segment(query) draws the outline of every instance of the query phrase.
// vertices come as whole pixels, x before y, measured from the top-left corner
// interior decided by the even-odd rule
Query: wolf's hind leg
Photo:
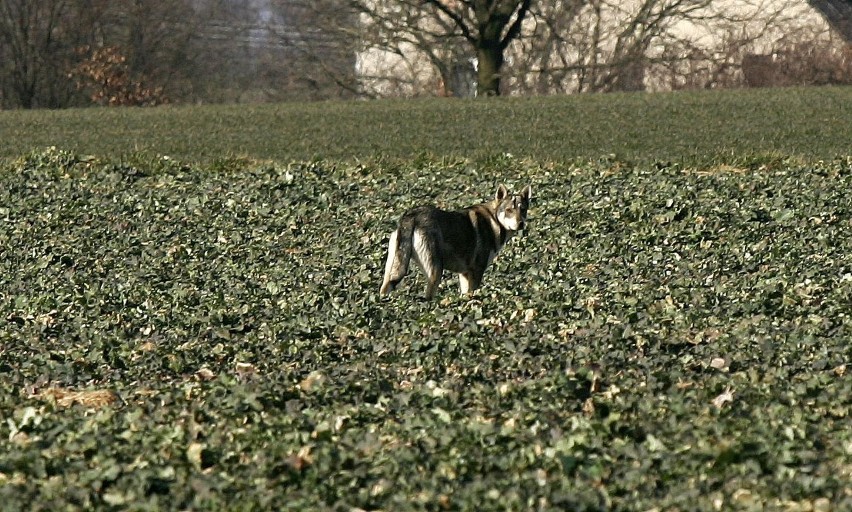
[[[416,261],[423,271],[427,278],[426,299],[432,299],[436,292],[442,276],[443,268],[438,254],[436,245],[433,239],[419,231],[415,231],[413,237],[413,242],[414,254]]]
[[[428,282],[426,292],[426,299],[432,299],[434,296],[440,283],[442,271],[438,268],[439,269],[434,269],[433,273],[427,276]]]
[[[480,275],[475,272],[468,272],[459,274],[460,288],[461,293],[464,294],[472,293],[472,292],[480,287],[482,279],[482,275]]]
[[[407,269],[407,265],[400,265],[398,258],[398,231],[396,230],[391,234],[388,249],[388,253],[383,280],[380,290],[380,295],[386,295],[395,289],[404,276]]]
[[[471,290],[471,279],[468,273],[459,274],[460,290],[461,294],[468,294]]]

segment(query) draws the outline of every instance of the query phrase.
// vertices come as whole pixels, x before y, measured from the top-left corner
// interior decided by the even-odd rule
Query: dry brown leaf
[[[724,371],[727,367],[727,363],[724,358],[717,357],[713,358],[710,362],[710,367],[714,368],[715,369]]]
[[[196,377],[200,380],[205,381],[212,380],[215,376],[215,374],[211,369],[204,367],[195,372]]]
[[[75,391],[59,388],[51,388],[43,390],[37,397],[44,400],[53,399],[61,407],[68,407],[72,405],[77,404],[92,408],[98,408],[110,405],[117,401],[118,397],[114,392],[107,390],[97,390]]]
[[[259,372],[255,366],[249,363],[237,362],[235,368],[237,375],[241,378],[253,377]]]
[[[309,392],[313,390],[318,387],[320,387],[326,382],[327,378],[323,372],[319,371],[313,371],[304,379],[300,382],[298,386],[302,391]]]
[[[727,387],[721,394],[714,398],[712,402],[714,406],[721,409],[726,403],[733,401],[733,390],[731,387]]]

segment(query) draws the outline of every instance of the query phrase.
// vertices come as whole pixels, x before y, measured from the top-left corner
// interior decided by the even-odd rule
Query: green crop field
[[[283,162],[317,159],[345,160],[387,158],[408,160],[420,156],[484,159],[505,153],[538,161],[570,161],[612,154],[625,161],[658,161],[700,165],[736,160],[769,153],[812,159],[827,159],[848,154],[852,131],[852,87],[696,92],[669,94],[628,94],[459,101],[446,99],[402,101],[176,107],[148,109],[91,109],[56,111],[0,111],[0,158],[14,158],[34,148],[54,146],[84,154],[119,157],[138,152],[172,156],[185,161],[208,162],[223,158],[245,157]]]
[[[852,510],[852,157],[848,150],[850,88],[783,91],[615,96],[486,102],[412,102],[369,103],[49,112],[0,112],[0,148],[0,510],[776,510]],[[426,202],[456,208],[488,199],[501,181],[515,190],[532,183],[534,198],[527,232],[512,239],[486,274],[484,286],[470,297],[459,297],[457,280],[447,274],[434,302],[422,300],[426,280],[415,270],[388,299],[378,295],[388,235],[403,210]],[[458,137],[435,140],[447,115],[477,126],[499,110],[515,113],[490,126],[488,149]],[[617,129],[616,110],[645,103],[650,120],[621,112],[624,129]],[[545,138],[526,145],[511,132],[516,121]],[[565,124],[567,111],[585,112],[577,123],[559,126],[543,114],[552,108]],[[728,133],[710,103],[725,104],[737,133]],[[410,115],[417,119],[384,135],[388,125]],[[303,118],[272,121],[298,111]],[[750,104],[751,115],[732,108]]]

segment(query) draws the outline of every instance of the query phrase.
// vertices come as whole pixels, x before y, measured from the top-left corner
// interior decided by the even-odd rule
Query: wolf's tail
[[[398,228],[391,235],[389,243],[388,252],[383,281],[380,291],[380,295],[385,295],[394,290],[401,280],[408,272],[412,251],[414,228],[414,217],[404,216],[400,221]]]

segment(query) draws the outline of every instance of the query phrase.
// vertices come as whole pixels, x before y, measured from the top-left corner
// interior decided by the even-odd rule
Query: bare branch
[[[477,45],[479,41],[479,37],[475,35],[462,16],[455,12],[447,5],[440,0],[424,0],[424,3],[435,7],[440,12],[451,20],[460,31],[463,37],[472,45]]]
[[[515,19],[503,38],[500,42],[501,49],[505,50],[513,40],[514,40],[520,35],[523,23],[530,8],[531,4],[531,0],[523,0],[519,7],[515,17]]]

